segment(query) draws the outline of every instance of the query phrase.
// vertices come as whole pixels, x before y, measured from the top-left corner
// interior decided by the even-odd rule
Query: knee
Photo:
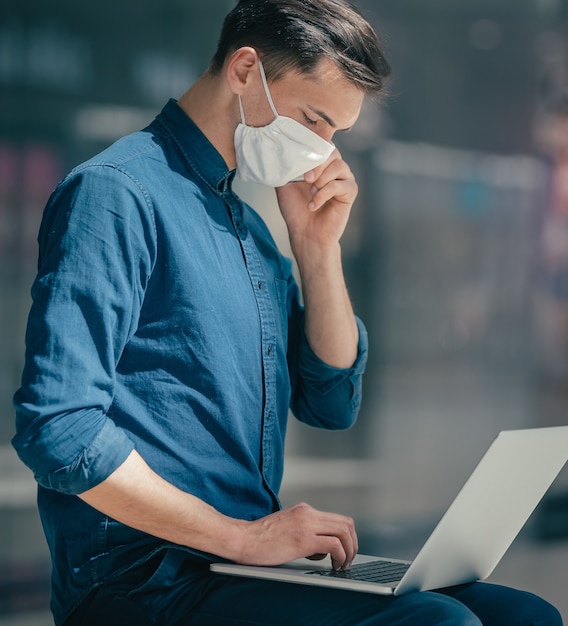
[[[563,626],[563,619],[560,613],[557,608],[550,605],[551,612],[546,623],[549,626]]]
[[[524,594],[518,596],[516,604],[512,604],[510,620],[508,623],[526,626],[563,626],[563,621],[560,613],[557,608],[542,598],[529,592],[524,592]]]
[[[531,621],[527,621],[527,626],[563,626],[563,620],[561,615],[557,608],[543,599],[539,598],[540,602],[535,602],[537,609],[535,612],[535,616]]]
[[[563,626],[563,621],[559,611],[552,604],[540,597],[529,592],[517,592],[513,601],[496,606],[495,615],[502,625],[521,626]]]
[[[484,583],[474,583],[445,591],[470,608],[475,614],[480,616],[482,623],[495,624],[502,626],[562,626],[563,622],[559,611],[547,601],[532,593],[494,584]]]

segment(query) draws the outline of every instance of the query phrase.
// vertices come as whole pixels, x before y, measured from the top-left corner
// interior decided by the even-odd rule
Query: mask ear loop
[[[265,91],[268,101],[273,112],[275,117],[278,117],[278,113],[273,102],[268,85],[264,69],[262,62],[259,57],[258,61],[261,77]]]
[[[278,117],[278,113],[273,102],[268,85],[265,73],[262,62],[259,58],[258,60],[260,73],[264,88],[266,96],[272,111],[273,111],[275,118]],[[238,100],[242,124],[246,125],[244,110],[240,94],[238,94]]]
[[[246,125],[244,111],[240,94],[238,94],[238,100],[240,111],[242,125]]]

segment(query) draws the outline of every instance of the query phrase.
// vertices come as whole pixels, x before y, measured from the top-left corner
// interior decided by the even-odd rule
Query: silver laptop
[[[413,561],[407,561],[359,554],[348,571],[334,572],[330,564],[302,559],[276,567],[247,566],[224,562],[210,564],[211,570],[218,573],[391,595],[399,595],[414,591],[437,589],[488,578],[522,528],[568,459],[568,426],[506,431],[501,431]]]

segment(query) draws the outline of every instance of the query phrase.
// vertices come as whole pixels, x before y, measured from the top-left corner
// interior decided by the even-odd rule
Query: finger
[[[338,160],[329,164],[329,165],[312,184],[309,191],[311,195],[311,199],[307,207],[312,210],[316,210],[333,198],[348,204],[352,204],[358,192],[358,188],[353,174],[348,165],[343,160]]]
[[[359,550],[358,539],[354,524],[353,524],[351,528],[352,550],[352,552],[349,559],[348,558],[347,568],[350,567]]]
[[[353,520],[344,516],[330,515],[326,521],[325,526],[325,530],[322,532],[330,542],[331,548],[328,550],[331,556],[333,564],[338,568],[347,569],[357,554],[358,548],[358,542]]]
[[[346,561],[343,567],[347,570],[349,568],[358,551],[358,540],[354,522],[352,518],[346,518],[345,521],[346,533],[347,533],[343,543],[346,554]]]
[[[338,570],[342,569],[347,565],[348,559],[343,544],[339,538],[335,536],[319,536],[318,549],[330,555],[333,569]]]
[[[354,180],[350,181],[342,180],[332,180],[322,187],[318,189],[315,185],[310,189],[311,197],[307,207],[312,211],[316,211],[321,208],[332,199],[348,206],[352,205],[357,194],[358,189]]]

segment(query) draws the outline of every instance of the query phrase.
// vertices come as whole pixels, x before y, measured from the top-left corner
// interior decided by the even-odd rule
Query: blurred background
[[[394,71],[387,100],[380,104],[367,103],[357,127],[336,142],[359,179],[360,193],[343,245],[346,275],[356,310],[368,326],[371,347],[364,404],[358,424],[347,433],[322,433],[292,422],[288,443],[288,463],[282,495],[285,505],[300,500],[352,515],[357,521],[363,551],[379,550],[393,557],[412,557],[497,433],[502,429],[564,424],[568,384],[568,0],[359,0],[357,4],[381,33]],[[72,167],[122,135],[147,125],[169,97],[178,97],[209,64],[224,14],[233,6],[232,0],[119,0],[82,3],[67,1],[1,0],[0,19],[0,625],[48,626],[48,556],[35,507],[35,487],[29,471],[19,463],[9,444],[13,431],[12,396],[19,384],[30,286],[35,273],[37,231],[45,201],[60,178]],[[565,582],[568,576],[568,476],[562,473],[490,580],[534,590],[558,605],[568,622]],[[287,243],[271,189],[241,185],[241,193],[264,216],[286,252]]]

